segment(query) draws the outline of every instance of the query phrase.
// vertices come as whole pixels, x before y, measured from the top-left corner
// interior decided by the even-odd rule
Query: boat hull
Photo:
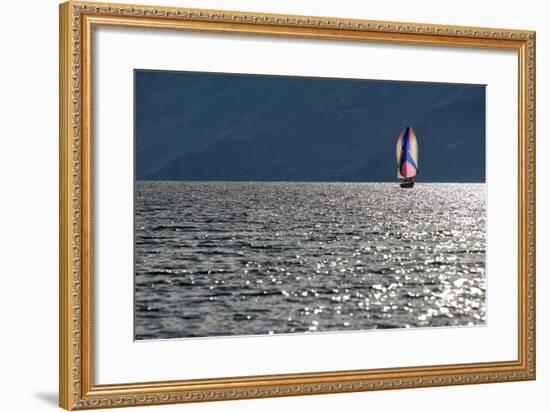
[[[414,186],[414,181],[410,180],[411,181],[405,181],[400,183],[400,187],[403,188],[413,188]]]

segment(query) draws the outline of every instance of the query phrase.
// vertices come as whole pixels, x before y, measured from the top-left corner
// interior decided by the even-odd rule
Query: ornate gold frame
[[[497,382],[535,379],[535,32],[528,31],[312,17],[97,3],[71,1],[60,5],[60,359],[59,402],[62,407],[70,410],[108,407],[269,397]],[[358,41],[385,42],[419,45],[512,50],[517,52],[519,67],[518,79],[519,119],[518,141],[519,151],[519,252],[518,359],[514,361],[329,372],[109,385],[95,385],[93,379],[93,349],[92,304],[93,203],[92,192],[93,172],[92,61],[93,29],[99,26],[135,27],[153,29],[195,31]]]

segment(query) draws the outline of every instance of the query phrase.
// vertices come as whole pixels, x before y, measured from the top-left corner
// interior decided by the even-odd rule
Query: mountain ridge
[[[158,89],[152,88],[146,102],[136,101],[136,110],[148,112],[147,121],[151,123],[155,110],[162,111],[165,105],[169,108],[157,122],[143,127],[144,119],[136,123],[136,177],[140,180],[238,180],[263,181],[395,181],[395,140],[402,129],[410,124],[415,130],[419,140],[420,166],[419,181],[485,181],[485,88],[481,85],[462,85],[367,81],[332,79],[305,79],[234,75],[228,80],[222,77],[200,78],[200,82],[191,84],[187,81],[175,92],[159,97]],[[185,94],[186,86],[192,89],[192,93]],[[140,92],[147,94],[147,87]]]

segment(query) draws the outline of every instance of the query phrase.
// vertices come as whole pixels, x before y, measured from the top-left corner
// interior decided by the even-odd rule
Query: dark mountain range
[[[136,175],[141,180],[369,181],[395,181],[395,140],[402,129],[408,125],[415,129],[419,141],[420,181],[460,181],[481,182],[485,180],[485,87],[481,85],[448,84],[239,75],[174,72],[136,71]]]

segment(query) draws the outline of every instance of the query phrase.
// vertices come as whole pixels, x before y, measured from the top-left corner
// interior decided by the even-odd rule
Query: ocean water
[[[485,184],[439,184],[419,183],[412,189],[402,189],[395,183],[138,182],[135,187],[135,339],[146,339],[362,330],[396,328],[483,325],[486,321],[485,222]]]

